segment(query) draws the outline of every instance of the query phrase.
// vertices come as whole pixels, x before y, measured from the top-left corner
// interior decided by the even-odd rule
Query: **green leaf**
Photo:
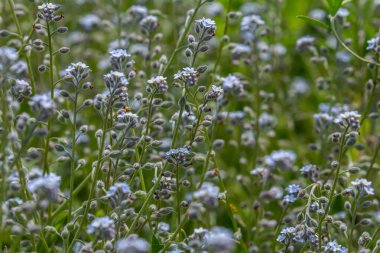
[[[342,5],[343,4],[343,0],[327,0],[327,2],[329,6],[330,10],[330,14],[333,16],[335,16],[337,12]]]
[[[158,253],[163,249],[163,245],[161,244],[160,243],[156,237],[154,236],[156,235],[153,235],[151,243],[152,246],[150,247],[152,247],[151,250],[152,253]]]
[[[343,5],[344,5],[352,1],[353,0],[344,0],[342,4]]]
[[[321,27],[321,28],[329,30],[330,29],[329,25],[326,24],[316,19],[311,18],[311,17],[300,15],[296,17],[299,18],[314,25]]]

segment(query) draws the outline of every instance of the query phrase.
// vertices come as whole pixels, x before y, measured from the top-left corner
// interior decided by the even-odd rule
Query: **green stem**
[[[378,138],[378,140],[374,154],[371,160],[371,162],[369,168],[367,172],[367,178],[371,178],[372,171],[377,157],[378,157],[378,155],[380,148],[380,138]]]
[[[47,27],[48,38],[49,58],[49,67],[50,87],[50,93],[51,99],[54,99],[54,75],[53,70],[54,72],[53,59],[52,36],[51,35],[50,25],[49,22],[46,23]],[[49,172],[48,157],[49,149],[50,129],[51,123],[51,119],[52,118],[48,119],[47,128],[47,132],[45,145],[44,162],[44,174],[48,174]]]
[[[121,0],[118,0],[117,3],[117,33],[118,45],[119,49],[121,46],[121,36],[122,26],[121,9]]]
[[[32,64],[30,58],[30,52],[28,56],[27,54],[25,58],[26,58],[27,65],[30,81],[30,82],[32,89],[32,93],[35,93],[36,92],[35,85],[34,75],[33,73]]]
[[[367,117],[369,113],[371,107],[375,98],[377,84],[378,80],[377,81],[378,77],[379,68],[377,65],[376,68],[374,76],[374,85],[373,85],[369,99],[367,103],[363,114],[360,123],[360,125],[362,125],[364,121]],[[379,61],[379,53],[377,53],[376,56],[377,61]]]
[[[366,63],[371,64],[378,66],[380,66],[380,63],[373,61],[371,61],[360,56],[346,45],[342,39],[340,37],[336,30],[335,25],[335,17],[331,17],[330,19],[331,27],[332,31],[339,43],[340,44],[344,47],[347,51],[358,59]]]
[[[197,189],[200,189],[202,186],[204,182],[205,178],[208,168],[211,156],[212,148],[209,148],[209,150],[206,157],[206,161],[204,166],[202,172],[199,184],[197,187]]]
[[[15,12],[15,8],[13,0],[8,0],[8,2],[12,16],[12,17],[14,21],[19,35],[22,36],[22,32],[21,27]]]
[[[70,252],[74,245],[80,233],[85,222],[86,221],[90,206],[92,197],[93,197],[95,190],[98,176],[99,176],[100,169],[102,162],[101,162],[103,155],[103,151],[105,144],[107,125],[109,110],[111,106],[110,101],[107,105],[107,108],[104,121],[103,124],[101,141],[98,153],[98,157],[96,166],[93,180],[88,198],[85,209],[82,219],[74,236],[66,252]]]
[[[193,12],[193,13],[188,21],[184,30],[177,42],[176,46],[174,50],[169,59],[168,63],[165,67],[161,74],[163,76],[165,76],[178,52],[178,48],[180,47],[188,33],[192,25],[196,15],[202,5],[202,1],[200,0],[198,0],[198,2],[196,7]]]
[[[180,108],[180,111],[178,116],[177,123],[174,133],[172,141],[171,148],[174,148],[176,143],[176,141],[178,134],[180,125],[182,120],[182,116],[184,108],[182,105]]]
[[[55,217],[60,214],[63,209],[64,211],[64,209],[69,202],[69,200],[65,200],[52,214],[48,220],[47,224],[51,224],[51,223]],[[73,197],[77,195],[87,184],[88,182],[91,178],[91,174],[88,174],[82,181],[75,189],[71,195]]]
[[[353,208],[351,222],[350,237],[350,242],[348,246],[349,246],[349,252],[351,252],[351,250],[354,245],[354,240],[353,236],[355,225],[356,219],[356,215],[357,207],[359,199],[355,197],[354,205]]]
[[[126,237],[132,233],[139,220],[139,219],[149,203],[151,198],[152,198],[154,192],[158,186],[163,175],[163,173],[166,169],[168,165],[168,162],[165,162],[165,163],[158,177],[157,177],[155,182],[148,194],[137,216],[130,226],[129,230],[126,235]],[[170,148],[173,148],[175,144],[175,141],[177,138],[181,121],[183,109],[183,106],[181,106],[180,113],[175,130],[172,143]]]
[[[72,145],[71,156],[70,177],[70,195],[69,199],[68,218],[68,222],[72,221],[71,220],[72,211],[73,197],[74,186],[75,170],[75,156],[76,136],[77,115],[77,107],[78,93],[78,89],[76,86],[75,90],[74,107],[73,117],[72,130]]]
[[[369,246],[372,246],[370,245],[374,242],[376,242],[376,238],[380,231],[380,225],[378,225],[375,231],[372,236],[372,240],[369,242]]]
[[[330,194],[328,200],[327,207],[326,205],[325,211],[320,220],[318,226],[318,236],[319,248],[319,252],[322,252],[322,225],[324,220],[328,214],[329,212],[330,207],[332,203],[334,196],[335,189],[337,184],[340,173],[341,164],[344,153],[344,145],[346,137],[349,127],[346,127],[346,128],[341,138],[342,138],[340,145],[339,152],[338,165],[334,179],[333,184],[330,190]]]
[[[9,121],[7,118],[8,110],[8,106],[5,94],[6,94],[5,89],[1,89],[0,92],[1,92],[2,110],[2,115],[1,113],[2,119],[3,130],[2,137],[2,141],[0,146],[1,150],[1,154],[4,154],[4,150],[5,150],[8,145],[8,139],[7,137],[11,127],[10,126]],[[2,157],[1,171],[2,175],[1,182],[1,192],[4,194],[0,194],[1,203],[5,203],[4,202],[6,198],[6,191],[7,187],[6,180],[7,176],[6,163],[6,156],[4,155]],[[3,216],[3,208],[0,208],[0,230],[3,234],[3,220],[5,220]],[[2,249],[2,246],[3,240],[0,240],[0,249]]]
[[[34,32],[34,28],[32,31],[29,36],[27,41],[25,42],[24,43],[22,31],[19,21],[15,12],[14,4],[13,0],[8,0],[8,5],[9,3],[11,14],[12,12],[12,17],[16,26],[18,34],[20,37],[20,41],[22,44],[22,46],[20,50],[19,51],[24,48],[30,39],[30,38]],[[35,93],[35,83],[34,76],[30,59],[30,55],[25,55],[27,66],[28,71],[30,79],[31,86],[32,88],[32,92]]]
[[[235,232],[239,231],[238,230],[238,226],[233,213],[232,208],[233,207],[229,200],[229,196],[222,177],[221,176],[215,157],[212,157],[212,160],[214,164],[216,173],[217,176],[219,181],[219,185],[221,189],[221,191],[226,193],[225,202],[227,207],[228,213],[228,215],[231,221],[234,231]],[[212,144],[211,139],[207,133],[207,131],[205,127],[206,137],[206,141],[209,147],[208,156],[206,160],[206,164],[202,174],[201,181],[198,187],[198,189],[200,189],[204,181],[205,177],[205,173],[207,170],[209,161],[211,158],[212,146]],[[243,251],[244,252],[248,252],[248,251],[245,245],[242,236],[240,239],[240,244]]]
[[[283,210],[280,217],[279,222],[278,222],[276,227],[276,231],[273,244],[272,248],[272,252],[275,253],[276,247],[276,240],[280,232],[281,226],[286,213],[288,208],[288,204]]]
[[[220,43],[218,48],[216,61],[214,65],[211,75],[213,79],[221,59],[222,53],[222,52],[225,42],[223,39],[223,37],[227,35],[228,31],[229,21],[228,15],[231,10],[232,4],[232,0],[229,0],[228,2],[227,11],[225,19],[223,34],[222,39]]]
[[[182,220],[182,222],[178,225],[176,229],[169,239],[168,239],[163,248],[160,252],[161,253],[167,252],[167,250],[170,246],[172,242],[176,237],[178,233],[179,233],[186,223],[188,219],[188,215],[187,214],[183,215],[185,216]]]
[[[146,197],[146,198],[139,212],[129,228],[129,230],[126,235],[125,237],[128,237],[133,231],[139,220],[139,219],[142,215],[142,214],[146,209],[155,190],[158,186],[163,175],[163,173],[167,167],[168,166],[168,162],[165,162],[164,166],[151,189]]]
[[[179,174],[179,167],[177,163],[176,168],[176,189],[177,211],[177,223],[179,227],[181,223],[181,219],[180,204],[180,193]]]

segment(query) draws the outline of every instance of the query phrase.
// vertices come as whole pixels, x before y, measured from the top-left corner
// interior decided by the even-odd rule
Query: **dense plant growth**
[[[0,4],[0,170],[0,252],[116,252],[120,253],[195,252],[373,252],[380,252],[379,154],[380,144],[379,119],[380,47],[380,0],[346,0],[306,1],[284,0],[191,0],[124,1],[120,0],[36,1],[2,0]]]

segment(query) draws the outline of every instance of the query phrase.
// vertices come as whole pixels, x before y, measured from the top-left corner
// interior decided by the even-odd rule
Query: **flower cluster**
[[[112,93],[117,93],[125,89],[128,84],[129,83],[127,78],[125,77],[124,73],[116,71],[111,71],[111,72],[105,75],[104,76],[104,80],[107,88],[111,90]]]
[[[259,27],[265,24],[265,23],[260,16],[256,15],[252,14],[254,15],[245,16],[242,18],[241,23],[241,30],[242,32],[254,34]]]
[[[124,126],[132,128],[136,127],[138,123],[138,115],[135,114],[131,112],[122,109],[117,112],[116,118],[119,123],[118,127],[119,127],[123,128]]]
[[[329,242],[323,247],[323,251],[327,253],[348,253],[348,249],[340,245],[334,240]]]
[[[201,18],[203,19],[195,20],[195,30],[197,34],[207,34],[214,37],[216,29],[216,25],[215,21],[208,18]],[[210,39],[211,39],[211,37],[207,37],[206,35],[205,40],[206,41]]]
[[[199,190],[194,192],[193,196],[207,206],[212,207],[213,207],[217,206],[218,202],[219,192],[219,187],[216,186],[209,182],[204,182]]]
[[[311,36],[305,36],[298,39],[296,45],[297,50],[301,52],[310,50],[314,45],[315,43],[315,38]]]
[[[303,166],[300,170],[301,174],[305,177],[310,179],[312,182],[316,182],[318,178],[318,172],[319,168],[315,165],[311,164],[310,164]]]
[[[29,83],[23,80],[16,79],[15,84],[12,86],[11,91],[12,96],[14,96],[18,102],[22,102],[24,99],[25,98],[30,97],[32,94],[32,88]]]
[[[28,190],[36,196],[40,202],[40,205],[42,205],[46,208],[49,203],[49,202],[53,202],[58,201],[59,197],[59,189],[61,181],[61,177],[60,177],[53,173],[44,176],[39,173],[38,174],[38,175],[29,174],[30,181],[29,179],[27,186]]]
[[[199,78],[199,74],[200,75],[198,71],[194,70],[194,68],[186,67],[181,71],[178,71],[178,73],[174,74],[174,79],[177,80],[182,81],[184,84],[190,86],[188,87],[192,87],[195,86]]]
[[[109,189],[106,194],[106,198],[107,198],[111,206],[114,207],[126,204],[122,202],[126,202],[131,193],[130,189],[128,184],[124,183],[120,183],[118,182],[109,188]]]
[[[293,203],[298,199],[298,195],[299,193],[302,189],[299,185],[293,184],[291,184],[285,189],[287,193],[284,197],[283,200],[285,204],[292,203]]]
[[[104,217],[96,218],[88,225],[87,230],[88,234],[92,235],[98,239],[112,239],[115,235],[115,225],[113,220],[106,216]]]
[[[205,235],[204,239],[206,248],[208,252],[218,253],[227,253],[232,252],[235,246],[235,244],[233,236],[231,232],[232,231],[226,230],[228,229],[218,227],[214,227],[207,233]]]
[[[139,238],[137,235],[133,234],[131,235],[124,239],[118,240],[116,244],[116,252],[119,253],[130,253],[128,252],[137,253],[148,253],[150,248],[148,242],[143,239]]]
[[[380,51],[380,36],[376,36],[378,37],[375,37],[367,41],[367,48],[365,49],[370,50],[371,50],[377,53],[379,53]]]
[[[142,33],[147,35],[151,33],[157,29],[159,24],[158,25],[158,20],[156,16],[150,16],[152,15],[148,16],[147,16],[140,21],[140,25]]]
[[[379,69],[380,37],[376,33],[380,0],[355,5],[343,0],[296,4],[294,0],[248,1],[130,1],[20,1],[0,1],[0,7],[7,15],[0,19],[0,189],[0,251],[21,252],[112,252],[121,253],[182,252],[195,253],[274,252],[363,253],[380,251],[379,229],[380,215],[379,201],[380,125]],[[294,12],[301,18],[295,23]]]
[[[277,241],[285,245],[288,245],[292,243],[298,242],[302,242],[303,241],[299,241],[299,239],[296,233],[296,228],[294,227],[289,227],[282,229],[279,236],[277,237]]]
[[[73,79],[74,84],[78,84],[88,76],[88,75],[91,70],[90,69],[85,63],[81,62],[76,62],[78,63],[71,63],[71,65],[67,67],[65,71],[66,73],[65,77],[71,79]]]
[[[230,74],[226,77],[221,78],[222,84],[222,88],[227,92],[231,92],[235,95],[241,96],[240,95],[243,93],[244,87],[240,79],[234,75]]]
[[[150,94],[151,93],[153,89],[153,92],[159,94],[163,94],[167,92],[168,88],[167,82],[166,79],[168,78],[161,76],[157,76],[152,78],[147,81],[148,83],[147,90]]]
[[[185,148],[172,149],[167,152],[166,151],[165,158],[166,160],[171,163],[185,167],[188,167],[191,163],[191,158],[192,156],[190,151],[188,148],[184,147]]]
[[[34,95],[28,103],[32,110],[36,115],[37,118],[42,121],[45,121],[51,117],[56,113],[56,103],[51,98],[48,94],[43,94],[41,95],[37,94],[39,95]]]
[[[43,3],[43,4],[38,6],[39,14],[38,12],[38,17],[41,19],[45,20],[46,22],[50,22],[54,19],[55,15],[54,15],[57,10],[60,9],[60,6],[52,3]]]
[[[350,112],[345,112],[340,114],[334,119],[334,123],[338,125],[342,128],[349,128],[353,131],[357,131],[359,129],[360,125],[360,120],[361,116],[358,112],[354,111],[348,111]]]
[[[373,183],[363,178],[359,178],[361,179],[356,179],[356,180],[351,182],[352,186],[357,190],[359,195],[374,195],[374,190],[371,186],[372,184]]]
[[[265,162],[270,168],[274,169],[289,170],[293,168],[293,164],[296,159],[296,155],[294,152],[286,150],[278,150],[280,151],[275,151],[265,158]]]
[[[212,85],[211,89],[206,93],[205,97],[206,101],[216,100],[219,97],[223,95],[224,91],[223,89],[217,86],[213,85]]]

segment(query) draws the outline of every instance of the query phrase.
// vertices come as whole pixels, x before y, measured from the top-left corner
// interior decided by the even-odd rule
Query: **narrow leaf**
[[[353,0],[344,0],[342,4],[343,5],[344,5],[352,1]]]
[[[152,236],[151,247],[152,247],[151,250],[152,253],[158,253],[162,250],[163,246],[158,240],[155,235]]]
[[[330,14],[333,16],[335,16],[337,12],[342,5],[343,4],[343,0],[327,0],[328,4],[330,8]]]
[[[296,17],[299,18],[314,25],[321,27],[321,28],[329,30],[331,28],[328,25],[316,19],[311,18],[311,17],[300,15]]]

